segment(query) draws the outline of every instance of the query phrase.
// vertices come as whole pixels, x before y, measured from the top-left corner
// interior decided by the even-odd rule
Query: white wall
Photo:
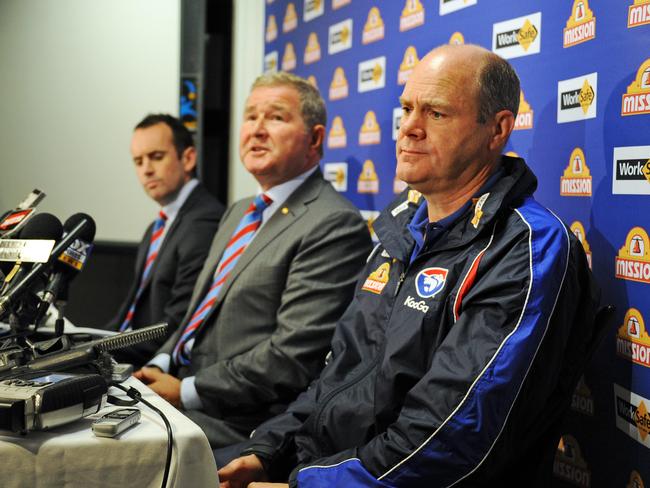
[[[180,30],[180,0],[0,0],[0,154],[0,211],[12,208],[35,186],[48,194],[38,209],[53,213],[63,221],[77,211],[86,211],[97,221],[97,239],[128,241],[139,241],[147,224],[155,217],[156,206],[144,193],[136,179],[128,149],[133,126],[148,112],[178,113]]]
[[[255,193],[258,187],[257,183],[241,164],[238,151],[239,137],[239,129],[242,119],[244,105],[251,85],[257,76],[261,74],[263,69],[264,43],[265,4],[264,0],[234,0],[233,50],[233,56],[231,112],[230,122],[231,126],[229,169],[229,203]]]

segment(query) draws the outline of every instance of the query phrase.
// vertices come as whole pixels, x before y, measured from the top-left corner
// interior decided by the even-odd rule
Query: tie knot
[[[251,205],[254,206],[256,211],[262,212],[272,203],[272,199],[267,195],[263,193],[257,195]]]
[[[160,210],[159,213],[159,219],[163,221],[163,222],[167,220],[168,216],[166,214],[163,210]]]

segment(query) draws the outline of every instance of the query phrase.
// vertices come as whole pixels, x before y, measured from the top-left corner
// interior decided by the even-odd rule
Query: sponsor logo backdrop
[[[534,0],[266,0],[265,70],[286,68],[315,82],[327,103],[329,122],[322,168],[337,190],[359,207],[371,227],[375,217],[406,186],[395,178],[395,139],[399,121],[398,97],[416,62],[432,48],[443,43],[478,43],[511,61],[522,81],[521,106],[516,128],[505,150],[523,157],[539,177],[538,200],[553,209],[581,239],[603,291],[604,300],[617,306],[616,320],[575,393],[554,466],[554,486],[625,487],[632,478],[650,483],[647,416],[635,413],[646,407],[640,399],[650,398],[650,367],[641,354],[650,349],[645,324],[650,323],[650,142],[650,0],[559,0],[551,3]],[[634,414],[622,420],[621,405],[634,405]],[[378,289],[382,283],[378,277],[371,285]]]

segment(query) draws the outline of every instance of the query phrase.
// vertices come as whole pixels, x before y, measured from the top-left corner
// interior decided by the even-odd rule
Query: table
[[[1,484],[3,488],[59,488],[118,487],[157,488],[161,486],[166,454],[167,435],[164,423],[159,415],[141,403],[137,405],[142,414],[140,423],[114,438],[95,437],[90,428],[92,421],[91,417],[45,432],[31,432],[25,436],[15,435],[0,435],[0,464],[2,468]],[[171,486],[179,488],[218,487],[217,468],[207,439],[201,429],[176,409],[135,378],[130,378],[124,384],[138,389],[146,399],[164,412],[172,426],[174,442],[170,480],[175,480]],[[122,396],[122,391],[112,388],[110,394]],[[102,413],[118,407],[108,406]]]

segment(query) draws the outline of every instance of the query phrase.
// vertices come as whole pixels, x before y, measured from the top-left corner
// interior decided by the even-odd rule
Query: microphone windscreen
[[[59,219],[53,215],[48,213],[40,213],[33,216],[25,225],[19,234],[19,239],[38,239],[53,240],[57,241],[61,239],[63,232],[63,227]]]
[[[92,243],[94,239],[96,231],[96,226],[95,222],[93,218],[87,214],[81,212],[71,215],[65,222],[62,229],[66,232],[69,232],[76,227],[79,223],[85,219],[88,221],[88,224],[86,225],[78,236],[78,238],[88,242]]]

